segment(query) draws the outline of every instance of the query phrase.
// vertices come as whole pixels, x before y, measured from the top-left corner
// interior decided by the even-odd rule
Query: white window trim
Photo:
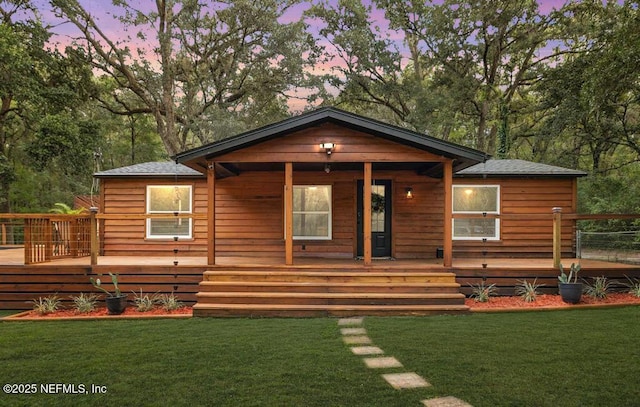
[[[452,185],[452,198],[455,194],[454,192],[456,188],[496,188],[497,197],[496,202],[496,210],[492,211],[456,211],[454,207],[455,201],[452,199],[452,214],[454,217],[452,220],[452,240],[463,241],[489,241],[499,241],[501,238],[500,219],[496,216],[500,216],[501,204],[501,186],[494,184],[487,185],[469,184],[465,184],[461,185]],[[480,237],[456,236],[455,233],[455,222],[456,218],[455,215],[479,215],[477,214],[486,215],[491,215],[489,219],[493,218],[495,223],[495,235],[493,236]],[[467,219],[470,217],[461,216],[457,219]]]
[[[329,187],[329,211],[292,211],[295,216],[296,213],[301,214],[328,214],[328,226],[327,230],[328,234],[327,236],[299,236],[293,235],[293,240],[306,240],[323,241],[332,240],[332,218],[333,202],[332,185],[328,184],[319,185],[293,185],[294,193],[296,188],[324,187]],[[285,212],[285,226],[286,224],[286,218],[287,214]],[[285,240],[286,238],[286,227],[285,229]],[[295,230],[295,226],[293,229]]]
[[[189,214],[193,213],[193,185],[177,184],[159,184],[155,185],[147,185],[145,198],[146,202],[146,214],[161,214],[165,213],[173,215],[177,212],[180,214]],[[188,188],[189,194],[190,210],[170,211],[150,211],[150,189],[157,188],[175,187],[177,186],[183,188]],[[151,223],[152,219],[163,219],[165,218],[147,218],[145,224],[146,228],[145,233],[145,238],[151,240],[173,240],[177,236],[162,235],[151,235]],[[183,218],[180,220],[188,222],[188,235],[177,235],[178,239],[193,239],[193,218]],[[167,217],[166,219],[172,219],[171,217]]]

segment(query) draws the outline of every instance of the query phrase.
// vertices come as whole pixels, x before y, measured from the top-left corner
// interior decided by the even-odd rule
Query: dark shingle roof
[[[509,159],[501,160],[493,159],[495,160],[488,160],[484,163],[480,163],[457,172],[455,176],[460,177],[497,176],[543,176],[566,177],[578,177],[587,176],[586,172],[555,166],[527,161],[514,159],[510,160]]]
[[[193,169],[182,164],[177,164],[174,162],[167,161],[165,162],[149,162],[132,165],[94,173],[94,177],[124,177],[133,176],[164,177],[168,176],[189,177],[201,177],[203,174]]]

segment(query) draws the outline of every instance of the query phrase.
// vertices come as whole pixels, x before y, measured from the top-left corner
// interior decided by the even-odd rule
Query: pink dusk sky
[[[153,38],[147,44],[137,38],[135,29],[126,32],[120,23],[114,19],[114,14],[121,14],[121,9],[112,5],[112,1],[104,0],[80,0],[80,2],[93,17],[106,36],[113,40],[119,40],[128,45],[132,50],[139,49],[149,49],[154,46]],[[39,10],[45,24],[49,24],[53,26],[52,30],[55,34],[52,40],[56,47],[62,48],[78,36],[78,30],[70,23],[65,23],[60,20],[52,13],[46,0],[35,0],[36,4],[40,3]],[[316,1],[308,1],[290,8],[287,12],[279,21],[283,23],[298,20],[304,11],[310,8]],[[538,0],[540,13],[547,13],[556,8],[560,8],[565,2],[561,0]],[[383,11],[375,10],[371,17],[374,23],[383,30],[387,30],[387,25]],[[132,4],[137,8],[143,11],[153,10],[155,6],[154,0],[132,0]],[[398,32],[389,32],[388,38],[398,43],[399,48],[404,48],[403,35]],[[326,73],[342,62],[335,60],[331,64],[316,67],[317,73]],[[303,102],[292,98],[289,104],[292,111],[300,110],[304,107]],[[309,21],[312,32],[316,32],[320,28],[313,26],[314,21]],[[331,46],[327,44],[322,44],[327,46],[327,53],[331,55]],[[293,90],[291,95],[296,95],[297,91]],[[368,0],[362,3],[370,4]]]

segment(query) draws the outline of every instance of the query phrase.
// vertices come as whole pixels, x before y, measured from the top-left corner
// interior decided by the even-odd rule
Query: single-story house
[[[577,179],[586,173],[518,160],[491,160],[485,153],[337,109],[323,108],[176,155],[174,162],[140,164],[96,173],[101,182],[99,227],[102,255],[179,256],[202,256],[208,265],[195,294],[194,316],[254,315],[283,316],[338,315],[416,315],[468,312],[457,273],[464,270],[453,266],[453,258],[481,259],[483,269],[488,258],[551,258],[554,251],[573,258],[573,219],[562,220],[561,234],[554,227],[552,207],[574,214],[577,204]],[[554,245],[554,229],[561,239]]]
[[[442,259],[447,266],[453,257],[550,257],[552,253],[552,208],[561,207],[565,213],[575,213],[577,204],[577,178],[584,176],[585,172],[519,160],[490,160],[485,153],[333,108],[322,108],[311,112],[178,154],[173,162],[151,162],[95,173],[101,184],[100,206],[104,214],[167,214],[167,219],[151,218],[145,220],[107,219],[101,227],[102,255],[172,255],[175,247],[183,254],[208,256],[211,265],[220,257],[281,259],[283,264],[293,264],[298,257],[361,258],[367,263],[376,258],[409,259]],[[573,238],[571,221],[566,221],[563,228],[562,255],[573,257]],[[174,213],[204,215],[197,219],[175,218]]]

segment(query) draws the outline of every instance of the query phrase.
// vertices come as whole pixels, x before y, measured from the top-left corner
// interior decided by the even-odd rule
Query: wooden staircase
[[[455,274],[446,272],[427,272],[423,270],[373,269],[324,268],[266,267],[234,266],[205,271],[196,296],[197,302],[193,308],[193,315],[201,317],[207,316],[224,317],[242,316],[299,317],[323,316],[394,315],[419,315],[460,314],[470,312],[464,304],[464,296],[455,280]]]

